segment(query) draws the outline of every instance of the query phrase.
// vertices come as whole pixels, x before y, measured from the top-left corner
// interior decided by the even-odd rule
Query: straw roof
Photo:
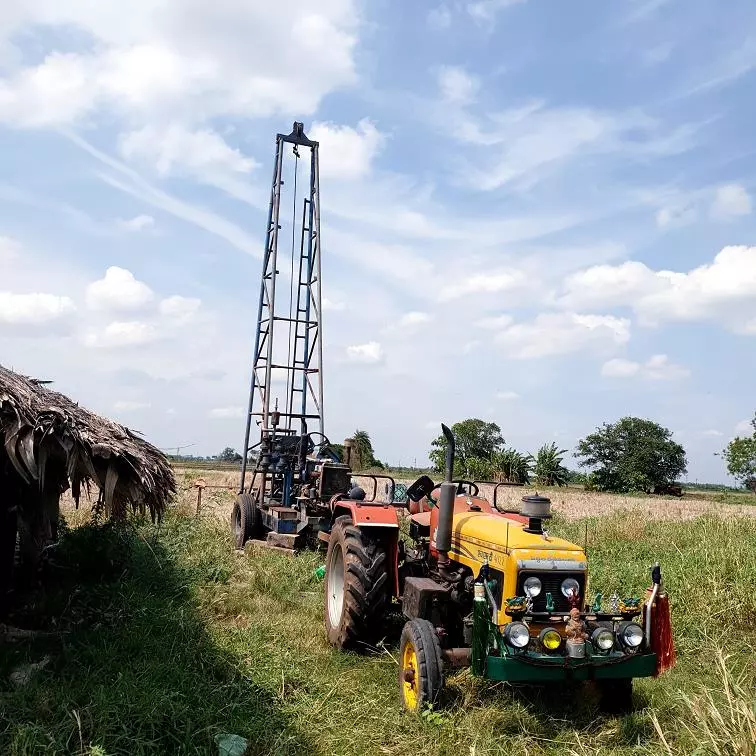
[[[153,518],[158,517],[165,509],[176,489],[174,475],[164,455],[132,430],[84,409],[64,395],[47,388],[45,382],[17,374],[0,365],[0,464],[0,471],[12,469],[28,486],[37,485],[40,491],[51,485],[59,485],[62,492],[70,485],[77,506],[82,486],[97,485],[100,489],[101,502],[107,514],[122,516],[129,506],[138,511],[149,511]]]

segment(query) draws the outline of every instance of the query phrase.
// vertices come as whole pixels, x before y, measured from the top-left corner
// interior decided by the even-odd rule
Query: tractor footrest
[[[327,544],[330,542],[330,533],[320,530],[319,529],[317,536],[319,541],[321,541]]]

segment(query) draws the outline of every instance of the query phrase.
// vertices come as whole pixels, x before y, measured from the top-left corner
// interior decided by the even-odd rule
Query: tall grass
[[[755,677],[753,649],[756,645],[756,519],[701,518],[687,522],[645,522],[625,513],[588,519],[588,550],[594,590],[640,595],[648,582],[648,567],[658,558],[671,596],[678,666],[662,678],[636,681],[635,712],[617,719],[601,716],[592,690],[579,687],[529,688],[476,680],[466,670],[449,678],[445,708],[420,717],[403,714],[398,707],[396,638],[400,620],[375,653],[366,657],[335,652],[324,642],[321,584],[312,573],[323,558],[311,552],[294,558],[264,551],[244,556],[233,553],[224,524],[211,513],[198,519],[170,516],[159,529],[143,523],[131,531],[127,561],[109,582],[86,582],[69,569],[57,576],[52,594],[37,596],[17,623],[65,633],[12,645],[0,643],[0,754],[28,754],[217,754],[216,734],[235,733],[249,740],[249,754],[410,754],[467,756],[577,754],[701,754],[753,756]],[[10,673],[48,655],[52,661],[19,689],[10,680]],[[555,519],[551,531],[583,543],[586,522]]]

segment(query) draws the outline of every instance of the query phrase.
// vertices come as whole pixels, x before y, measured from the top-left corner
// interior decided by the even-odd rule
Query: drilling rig
[[[306,137],[302,123],[295,122],[291,133],[277,135],[258,308],[240,485],[230,521],[236,548],[242,548],[249,539],[277,548],[293,549],[330,530],[332,497],[365,494],[352,486],[348,444],[343,464],[324,434],[319,166],[319,143]],[[291,218],[287,220],[282,212],[284,186],[291,187]],[[254,419],[260,439],[251,444]]]

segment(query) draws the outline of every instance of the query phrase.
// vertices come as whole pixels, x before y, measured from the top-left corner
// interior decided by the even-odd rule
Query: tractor
[[[631,708],[633,678],[655,676],[675,663],[667,598],[658,564],[651,569],[651,586],[643,599],[613,596],[605,608],[600,593],[589,604],[588,565],[584,548],[549,534],[543,525],[551,516],[550,499],[536,495],[523,497],[520,512],[503,511],[481,495],[475,481],[452,480],[455,450],[453,433],[442,424],[447,443],[444,480],[439,484],[423,475],[407,489],[410,515],[391,505],[365,501],[358,489],[332,498],[325,566],[325,629],[329,643],[342,650],[363,650],[379,639],[387,615],[400,608],[405,620],[400,640],[398,684],[402,705],[411,712],[439,704],[446,674],[453,668],[469,667],[474,675],[492,680],[532,684],[595,680],[603,708],[621,712]],[[400,518],[409,520],[409,539],[400,537]]]

